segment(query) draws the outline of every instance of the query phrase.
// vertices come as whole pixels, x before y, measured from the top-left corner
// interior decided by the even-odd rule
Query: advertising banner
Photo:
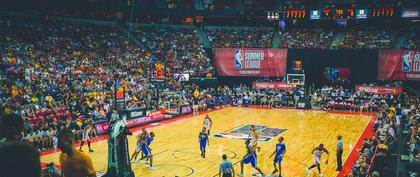
[[[365,92],[373,94],[390,94],[395,95],[402,94],[403,90],[403,88],[401,87],[394,87],[376,86],[370,86],[356,85],[355,88],[355,90],[361,92]]]
[[[417,8],[403,8],[401,11],[401,17],[404,18],[418,18],[419,16],[419,9]]]
[[[265,89],[282,90],[290,90],[296,87],[294,86],[296,85],[288,84],[285,82],[253,82],[253,88],[256,89]]]
[[[160,120],[165,119],[165,114],[152,114],[154,115],[144,117],[127,120],[127,127],[133,127],[139,125],[148,123]],[[103,123],[99,123],[95,124],[96,129],[98,134],[103,134],[107,132],[108,130],[108,122],[101,122]]]
[[[192,112],[191,106],[182,106],[181,109],[181,114],[187,114]]]
[[[277,49],[255,48],[213,48],[214,56],[214,65],[217,71],[220,76],[272,76],[276,77],[285,76],[286,72],[287,49]]]
[[[378,80],[409,80],[420,81],[420,50],[379,50],[378,67]]]

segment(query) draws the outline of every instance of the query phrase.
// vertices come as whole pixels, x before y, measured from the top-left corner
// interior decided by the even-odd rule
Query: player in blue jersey
[[[151,132],[146,138],[146,142],[149,147],[150,147],[151,142],[153,141],[155,136],[154,132]],[[146,164],[148,164],[148,162],[147,161],[151,159],[148,157],[146,157]]]
[[[272,154],[270,155],[270,159],[275,153],[274,162],[273,164],[275,169],[272,174],[273,175],[277,172],[279,172],[279,177],[281,177],[281,165],[283,157],[286,152],[286,147],[284,143],[283,142],[284,138],[282,137],[281,137],[277,140],[280,142],[276,144],[276,148]],[[277,167],[277,163],[278,165],[278,170]]]
[[[147,142],[147,138],[147,137],[140,140],[141,148],[142,152],[144,153],[144,157],[141,159],[146,158],[150,160],[150,168],[151,170],[156,169],[153,166],[153,157],[150,146],[149,145]]]
[[[209,140],[207,132],[206,134],[206,129],[207,128],[203,127],[201,132],[199,134],[199,139],[201,154],[201,155],[204,159],[205,157],[206,149],[205,151],[206,145],[209,145]]]
[[[246,164],[251,163],[252,167],[258,171],[262,176],[264,176],[263,172],[258,168],[257,163],[257,157],[254,149],[253,146],[250,145],[250,140],[246,140],[245,142],[247,151],[246,155],[243,158],[241,162],[241,174],[240,172],[239,176],[243,176],[243,172],[244,164]]]

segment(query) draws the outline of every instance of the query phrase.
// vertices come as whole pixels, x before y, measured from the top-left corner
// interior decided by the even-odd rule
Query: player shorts
[[[140,146],[136,146],[135,152],[138,153],[142,150]]]
[[[243,159],[242,162],[245,164],[251,163],[251,164],[254,169],[257,165],[256,157],[254,156],[250,156],[248,157]]]
[[[200,149],[205,148],[206,148],[206,142],[204,141],[205,142],[200,141]]]
[[[209,124],[205,124],[204,127],[207,131],[210,130],[211,125]]]
[[[320,157],[316,156],[315,157],[314,163],[318,165],[319,163],[320,165]]]
[[[90,141],[90,138],[88,133],[83,133],[82,136],[82,141]]]
[[[193,109],[198,109],[200,107],[197,105],[193,105]]]
[[[141,149],[142,149],[143,152],[146,157],[153,155],[152,154],[149,148],[148,149],[146,145],[142,145]]]
[[[259,141],[252,140],[252,145],[253,147],[257,147],[257,142]]]
[[[280,156],[281,157],[277,156],[274,158],[274,163],[280,163],[281,165],[282,161],[282,157]]]

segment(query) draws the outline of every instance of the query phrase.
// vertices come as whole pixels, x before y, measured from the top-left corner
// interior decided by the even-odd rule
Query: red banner
[[[355,87],[356,91],[363,92],[365,92],[375,94],[391,94],[395,95],[402,94],[403,90],[403,88],[401,87],[394,87],[376,86],[370,86],[356,85]]]
[[[284,90],[290,90],[296,87],[297,86],[290,84],[285,83],[287,82],[253,82],[253,88],[256,89],[267,89]]]
[[[379,50],[378,69],[378,80],[413,80],[420,81],[420,50]]]
[[[155,121],[159,121],[160,120],[165,119],[165,114],[159,114],[161,113],[157,114],[156,114],[144,117],[133,119],[127,120],[127,127],[134,127],[138,125],[145,124]],[[101,122],[103,123],[99,123],[95,124],[96,129],[98,134],[103,134],[107,132],[109,127],[108,122]]]
[[[254,48],[213,48],[214,56],[214,65],[217,71],[220,76],[274,76],[278,77],[281,76],[285,76],[286,72],[287,49],[276,49]]]

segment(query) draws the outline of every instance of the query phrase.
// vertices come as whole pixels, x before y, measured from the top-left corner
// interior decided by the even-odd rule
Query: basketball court
[[[154,131],[156,136],[151,145],[156,170],[150,170],[144,161],[131,165],[136,176],[166,177],[181,176],[214,177],[218,172],[218,166],[221,161],[221,155],[226,154],[231,162],[235,164],[235,172],[240,173],[240,161],[246,152],[243,138],[247,138],[249,126],[254,124],[260,135],[258,145],[262,148],[258,154],[258,165],[264,173],[269,174],[274,170],[272,163],[273,159],[269,157],[274,150],[278,137],[283,136],[287,149],[282,165],[283,176],[289,177],[296,177],[305,176],[305,168],[311,165],[314,160],[311,153],[312,149],[322,143],[330,152],[328,166],[325,162],[327,155],[323,155],[321,167],[325,176],[332,177],[339,176],[336,171],[336,159],[335,154],[336,138],[340,133],[343,137],[344,147],[343,162],[346,169],[357,155],[355,146],[360,147],[362,138],[368,135],[371,131],[374,115],[365,113],[334,112],[288,109],[276,109],[256,107],[230,107],[207,112],[213,123],[210,139],[210,144],[207,148],[206,158],[201,158],[199,148],[198,135],[202,127],[205,113],[193,117],[189,115],[152,124],[146,126],[149,132]],[[91,146],[96,151],[89,154],[92,158],[96,172],[105,172],[107,165],[107,141],[104,136]],[[41,161],[45,163],[54,162],[59,165],[59,152],[55,151],[44,152]],[[244,176],[253,176],[256,172],[249,164],[244,167]],[[129,136],[130,156],[135,148],[135,136]],[[310,172],[308,176],[319,176],[318,172],[315,170]],[[138,134],[141,127],[133,129],[134,135]]]

